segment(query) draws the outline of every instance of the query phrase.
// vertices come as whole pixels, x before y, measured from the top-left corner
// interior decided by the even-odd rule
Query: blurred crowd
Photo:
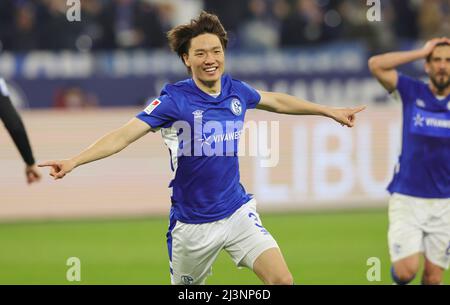
[[[370,22],[367,17],[368,6],[365,0],[193,0],[81,0],[81,22],[68,22],[66,15],[68,8],[65,0],[0,0],[0,49],[16,51],[43,50],[60,50],[67,49],[84,51],[137,48],[166,48],[165,32],[173,26],[187,21],[202,9],[218,14],[230,34],[230,47],[245,49],[270,49],[282,47],[292,47],[342,41],[363,41],[373,50],[382,50],[396,47],[399,42],[404,41],[424,40],[437,35],[448,35],[450,31],[450,0],[381,0],[381,22]]]

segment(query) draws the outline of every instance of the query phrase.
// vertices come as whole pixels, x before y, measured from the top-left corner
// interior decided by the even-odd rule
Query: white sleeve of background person
[[[9,93],[6,83],[3,78],[0,78],[0,91],[3,96],[9,96]]]

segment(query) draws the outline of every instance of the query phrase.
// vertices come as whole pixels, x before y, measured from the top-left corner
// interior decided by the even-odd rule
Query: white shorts
[[[204,284],[206,279],[211,273],[213,264],[222,249],[226,250],[234,262],[239,267],[247,267],[253,270],[253,264],[257,257],[266,250],[278,246],[275,240],[263,226],[256,210],[256,201],[251,199],[230,216],[224,219],[208,223],[198,224],[189,224],[177,221],[173,228],[168,234],[169,241],[168,243],[169,249],[171,280],[171,284]]]
[[[445,269],[449,269],[450,257],[450,199],[428,199],[408,196],[400,194],[394,193],[391,197],[389,204],[389,220],[388,241],[391,261],[395,262],[414,254],[422,252],[430,262]]]

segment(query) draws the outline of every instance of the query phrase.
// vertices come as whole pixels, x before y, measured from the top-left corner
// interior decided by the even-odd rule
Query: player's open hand
[[[361,107],[349,108],[333,108],[331,115],[331,116],[335,121],[339,122],[342,126],[353,127],[356,119],[355,114],[360,112],[367,108],[365,107],[367,106],[359,106]]]
[[[25,169],[25,172],[28,185],[29,184],[33,184],[31,183],[37,182],[41,179],[41,175],[36,165],[34,164],[32,165],[27,165]]]
[[[442,43],[449,43],[450,45],[450,38],[445,37],[442,37],[438,38],[434,38],[430,40],[427,41],[422,50],[424,51],[424,57],[425,57],[432,53],[432,52],[437,44]]]
[[[69,159],[65,159],[67,160],[58,160],[48,161],[38,164],[39,167],[51,167],[50,172],[50,176],[52,176],[55,180],[63,178],[66,174],[71,172],[75,167],[75,163],[71,160]]]

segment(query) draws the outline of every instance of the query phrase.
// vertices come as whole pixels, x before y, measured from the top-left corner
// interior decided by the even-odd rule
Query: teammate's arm
[[[48,161],[38,165],[41,167],[47,166],[51,167],[50,175],[56,179],[60,179],[77,167],[84,164],[107,157],[119,152],[132,143],[149,132],[151,128],[148,124],[136,118],[134,118],[121,127],[105,135],[75,157],[69,159]]]
[[[392,92],[396,89],[398,80],[398,73],[395,69],[399,66],[420,59],[427,57],[438,43],[445,42],[449,42],[448,38],[435,38],[428,41],[422,49],[399,52],[392,52],[374,56],[369,59],[368,65],[371,72],[388,92]]]
[[[0,90],[0,117],[21,155],[25,163],[25,173],[27,181],[30,184],[40,180],[41,176],[35,164],[35,160],[33,156],[32,150],[24,124],[20,116],[14,107],[8,95],[4,95]],[[1,78],[0,82],[3,82],[3,86],[7,86]]]
[[[355,119],[355,114],[367,108],[364,106],[353,108],[334,108],[314,103],[283,93],[258,91],[261,97],[260,101],[256,107],[258,109],[284,114],[303,115],[322,115],[331,118],[340,123],[349,127],[353,127]]]

